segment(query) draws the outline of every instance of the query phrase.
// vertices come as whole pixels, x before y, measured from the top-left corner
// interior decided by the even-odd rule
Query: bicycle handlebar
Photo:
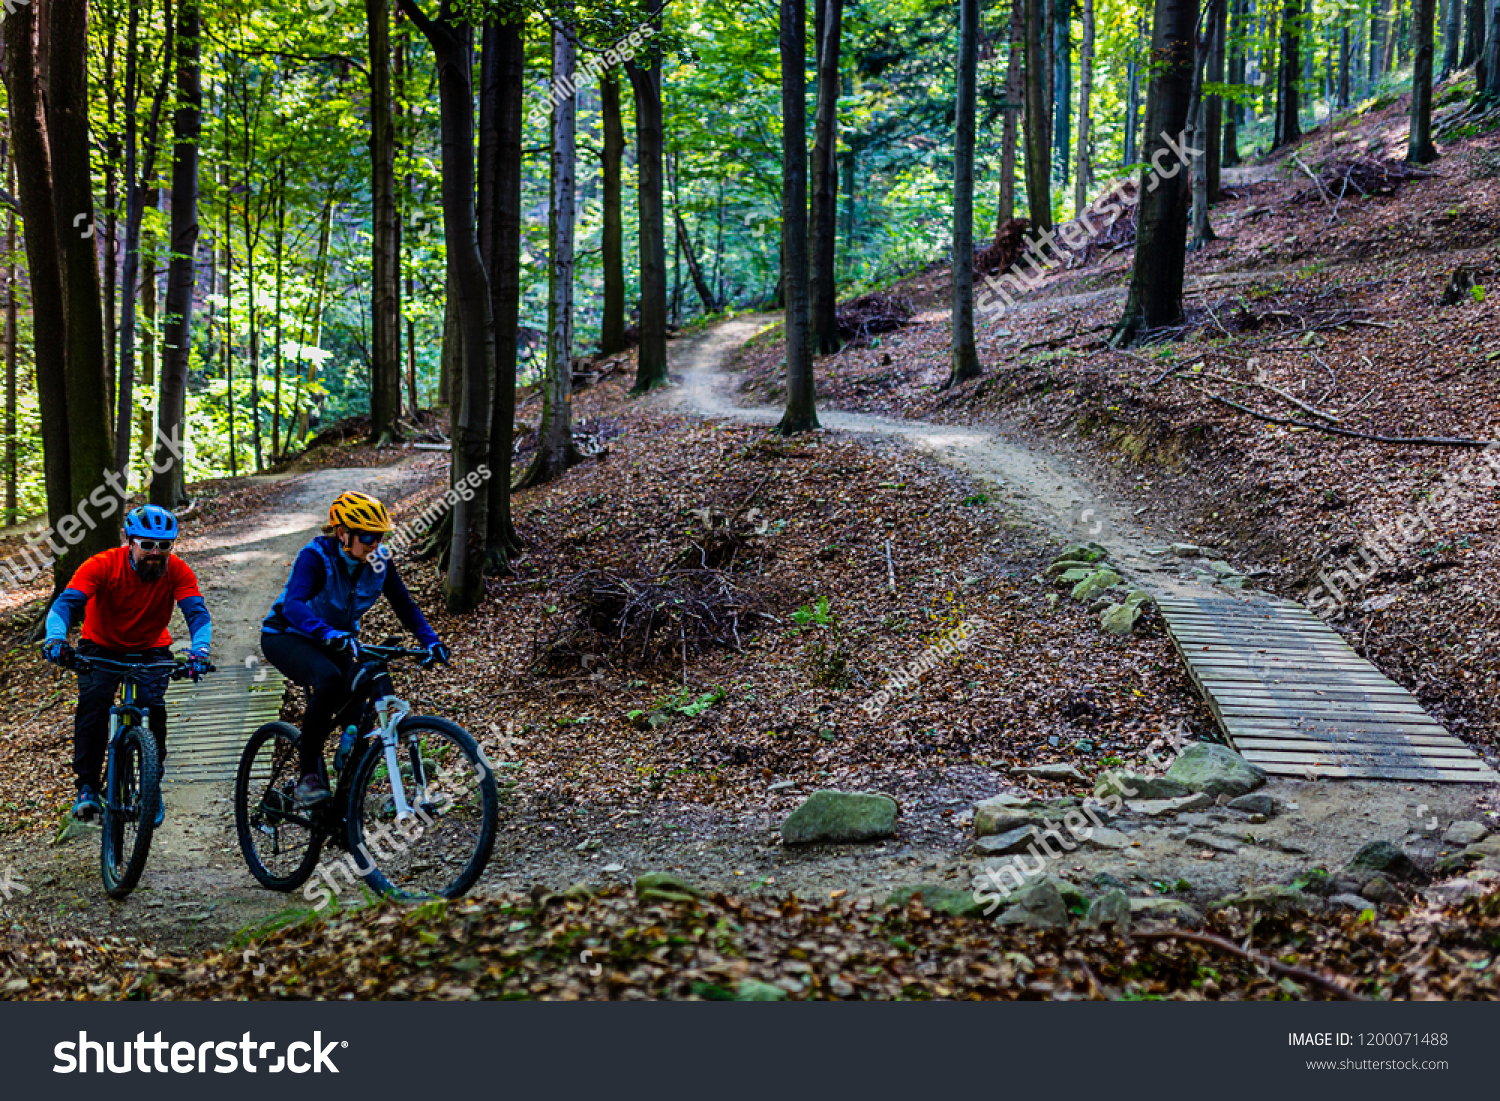
[[[154,671],[159,673],[166,670],[172,670],[167,675],[169,679],[176,680],[190,676],[187,662],[178,660],[131,663],[93,656],[93,657],[74,654],[73,667],[75,671],[80,673],[90,671],[97,668],[122,674],[126,679],[137,680],[149,679],[142,675]],[[216,672],[216,667],[210,663],[206,672]]]

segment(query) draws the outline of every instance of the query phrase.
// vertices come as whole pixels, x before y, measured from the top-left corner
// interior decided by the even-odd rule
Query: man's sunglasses
[[[384,533],[376,532],[357,532],[351,531],[350,534],[356,536],[361,544],[368,546],[375,545],[382,541]]]
[[[176,540],[167,540],[137,539],[136,542],[141,549],[148,552],[157,550],[166,551],[170,551],[175,541]]]

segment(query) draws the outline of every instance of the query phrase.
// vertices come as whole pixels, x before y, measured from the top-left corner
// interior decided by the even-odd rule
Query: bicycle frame
[[[81,671],[99,670],[121,674],[122,682],[121,702],[110,709],[106,758],[105,799],[113,799],[118,740],[120,733],[127,725],[149,727],[146,705],[138,703],[141,673],[148,670],[171,671],[167,676],[179,675],[186,667],[175,661],[160,661],[137,663],[118,662],[107,658],[81,657],[77,660]],[[110,810],[118,814],[122,808],[111,803]],[[134,720],[129,725],[122,721],[127,717]]]

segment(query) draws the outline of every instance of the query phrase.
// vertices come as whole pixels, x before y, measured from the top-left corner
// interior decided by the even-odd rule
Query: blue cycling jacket
[[[348,556],[333,536],[317,536],[299,552],[288,581],[262,626],[264,633],[296,633],[320,642],[359,632],[361,618],[384,594],[403,626],[426,647],[439,641],[404,585],[392,560],[386,557],[380,573]]]

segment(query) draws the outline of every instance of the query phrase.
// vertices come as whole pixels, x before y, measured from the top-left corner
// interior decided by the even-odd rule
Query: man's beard
[[[154,581],[160,579],[166,571],[166,558],[161,558],[143,560],[138,567],[138,574],[143,581]]]

